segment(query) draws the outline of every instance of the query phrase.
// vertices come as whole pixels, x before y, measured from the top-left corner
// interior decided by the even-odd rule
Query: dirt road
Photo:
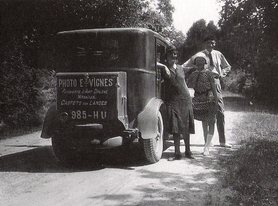
[[[0,141],[0,205],[25,206],[75,205],[87,206],[97,205],[101,206],[106,205],[155,205],[153,206],[165,205],[169,206],[174,205],[223,205],[228,204],[224,197],[231,195],[229,190],[221,188],[220,182],[221,172],[218,163],[218,155],[225,155],[228,149],[217,147],[218,141],[218,137],[216,133],[213,141],[216,146],[211,149],[211,155],[207,157],[202,156],[203,142],[201,124],[196,121],[196,129],[197,133],[191,137],[192,151],[196,159],[192,160],[186,159],[170,162],[166,160],[174,151],[172,140],[167,142],[168,148],[163,154],[162,158],[158,163],[146,165],[143,161],[124,161],[122,154],[114,154],[106,157],[102,163],[97,165],[91,166],[85,169],[71,169],[63,167],[59,164],[52,151],[50,140],[46,140],[39,138],[39,132],[28,135]],[[240,121],[240,113],[236,112],[226,111],[226,133],[231,144],[233,125],[233,121]],[[182,151],[184,151],[184,145],[182,144]]]

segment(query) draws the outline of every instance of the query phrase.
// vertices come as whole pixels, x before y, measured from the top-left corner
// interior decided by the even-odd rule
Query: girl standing
[[[216,119],[216,115],[218,108],[218,103],[217,105],[218,100],[217,95],[216,86],[213,74],[210,70],[208,70],[206,66],[207,62],[207,58],[203,53],[198,53],[194,58],[194,65],[196,66],[197,70],[193,72],[190,76],[188,82],[190,88],[191,86],[194,90],[194,96],[192,100],[193,105],[194,117],[197,120],[202,121],[202,125],[205,143],[204,152],[203,151],[204,156],[209,155],[209,150],[214,132]]]

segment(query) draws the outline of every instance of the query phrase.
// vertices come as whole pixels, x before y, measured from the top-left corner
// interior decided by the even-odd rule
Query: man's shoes
[[[188,152],[187,150],[185,153],[185,157],[191,159],[195,159],[191,151]]]
[[[231,148],[232,148],[232,145],[225,143],[220,143],[220,147]]]
[[[181,158],[181,154],[175,154],[174,157],[172,157],[168,158],[168,161],[180,160]]]

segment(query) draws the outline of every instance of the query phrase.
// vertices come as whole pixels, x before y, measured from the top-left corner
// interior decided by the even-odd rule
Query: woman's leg
[[[208,125],[208,131],[209,139],[207,136],[207,141],[209,145],[210,146],[211,146],[212,136],[213,138],[215,127],[215,122],[209,122]]]
[[[207,135],[207,139],[204,149],[204,155],[209,155],[209,148],[211,144],[212,139],[214,134],[214,129],[215,125],[214,127],[215,123],[214,122],[210,122],[209,124],[208,122],[209,128],[209,130]]]
[[[212,135],[214,135],[215,127],[215,122],[209,122],[208,125],[208,133]]]
[[[204,142],[206,143],[207,141],[208,127],[208,125],[206,121],[202,121],[202,125],[204,138]]]
[[[185,145],[185,157],[192,159],[194,159],[192,152],[191,154],[190,145],[190,134],[188,133],[184,133],[183,136],[184,141]]]
[[[172,161],[181,159],[180,146],[180,134],[174,133],[173,136],[174,142],[174,146],[175,150],[174,157],[170,157],[168,160],[168,161]]]
[[[174,133],[173,135],[174,143],[175,151],[175,155],[178,154],[180,154],[180,134]]]

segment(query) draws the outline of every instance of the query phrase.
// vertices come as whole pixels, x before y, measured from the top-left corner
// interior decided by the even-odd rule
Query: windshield
[[[97,34],[93,33],[94,34],[74,34],[60,35],[58,39],[58,62],[58,71],[99,71],[100,66],[104,70],[113,67],[137,67],[144,62],[144,56],[139,57],[142,53],[142,46],[138,48],[138,36],[133,35],[129,35],[104,33]]]

